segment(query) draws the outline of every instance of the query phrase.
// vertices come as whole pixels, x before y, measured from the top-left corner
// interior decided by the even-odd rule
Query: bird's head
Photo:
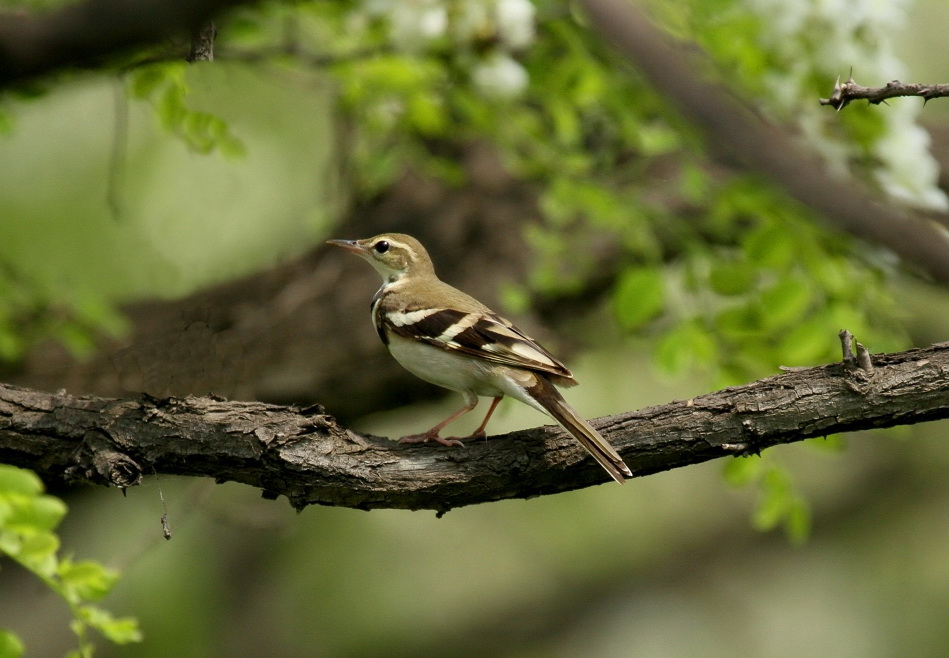
[[[407,275],[433,274],[434,270],[428,253],[419,241],[409,235],[396,233],[387,233],[363,240],[328,240],[327,244],[340,247],[356,254],[368,261],[382,276],[387,282],[393,282]]]

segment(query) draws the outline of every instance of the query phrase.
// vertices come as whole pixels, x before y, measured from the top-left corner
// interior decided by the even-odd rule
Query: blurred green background
[[[0,355],[12,368],[51,337],[82,357],[92,356],[99,334],[127,335],[122,304],[150,298],[174,299],[298,257],[330,236],[347,237],[353,209],[386,190],[408,168],[461,188],[467,181],[450,145],[471,139],[491,142],[510,171],[538,191],[543,224],[526,226],[529,272],[500,291],[509,315],[527,315],[533,303],[584,290],[599,265],[568,250],[591,234],[622,246],[616,280],[600,302],[566,326],[584,349],[568,361],[582,384],[567,397],[588,418],[668,402],[773,373],[778,365],[807,365],[835,359],[834,333],[843,321],[874,352],[945,340],[949,331],[949,292],[902,273],[889,256],[819,227],[810,215],[758,180],[709,174],[697,136],[572,18],[577,8],[552,2],[432,2],[274,5],[238,12],[220,23],[219,61],[185,68],[171,63],[45,81],[39,91],[0,98],[9,130],[0,140]],[[718,462],[536,500],[508,501],[455,510],[438,520],[432,513],[311,508],[298,513],[246,486],[153,476],[124,496],[112,490],[59,491],[71,509],[61,529],[64,551],[120,568],[122,577],[105,606],[140,619],[145,642],[121,647],[98,641],[98,656],[313,656],[428,655],[593,656],[842,656],[949,655],[949,529],[949,425],[944,422],[771,449],[761,459],[788,484],[787,497],[810,511],[808,540],[760,516],[768,485],[730,487]],[[826,150],[828,157],[896,197],[936,209],[944,202],[935,164],[949,149],[949,100],[897,99],[881,107],[818,108],[816,101],[851,64],[858,83],[947,80],[949,7],[939,0],[882,8],[868,1],[832,8],[818,2],[656,2],[648,3],[658,24],[704,46],[721,69],[735,68],[737,90]],[[31,656],[61,656],[74,645],[64,604],[12,563],[0,562],[0,626],[17,632]],[[428,427],[458,405],[451,396],[359,418],[355,428],[394,437]],[[548,422],[533,411],[505,401],[491,432]],[[332,62],[319,65],[278,52],[290,34]],[[787,255],[756,258],[749,234],[764,242],[775,225]],[[685,208],[652,197],[672,183]],[[662,287],[653,309],[640,300],[650,285]],[[166,509],[174,538],[164,541],[159,520]],[[930,157],[919,121],[937,135]],[[351,331],[373,335],[368,317]]]

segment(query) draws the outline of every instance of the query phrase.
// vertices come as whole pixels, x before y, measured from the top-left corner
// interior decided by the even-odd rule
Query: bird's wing
[[[573,384],[573,374],[543,347],[504,318],[492,313],[445,308],[387,309],[382,306],[374,313],[378,328],[406,338],[420,341],[444,349],[474,356],[496,363],[555,375],[559,384]]]

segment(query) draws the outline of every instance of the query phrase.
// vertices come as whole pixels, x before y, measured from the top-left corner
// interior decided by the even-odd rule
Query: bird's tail
[[[620,484],[624,483],[626,477],[632,477],[632,473],[619,454],[591,425],[574,411],[566,402],[554,386],[546,377],[538,375],[536,384],[528,388],[529,395],[535,400],[572,435],[576,438],[606,471]]]

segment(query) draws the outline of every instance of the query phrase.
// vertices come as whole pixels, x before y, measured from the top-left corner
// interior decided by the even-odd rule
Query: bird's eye
[[[390,246],[388,242],[384,240],[382,240],[374,244],[373,248],[377,253],[381,254],[387,252]]]

